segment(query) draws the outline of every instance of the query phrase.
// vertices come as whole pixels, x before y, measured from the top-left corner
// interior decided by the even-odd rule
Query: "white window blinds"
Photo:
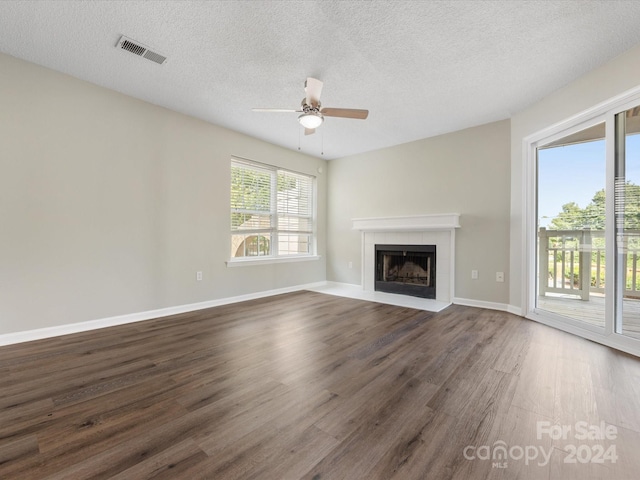
[[[231,165],[231,257],[308,255],[313,253],[314,243],[314,177],[303,174],[233,159]]]

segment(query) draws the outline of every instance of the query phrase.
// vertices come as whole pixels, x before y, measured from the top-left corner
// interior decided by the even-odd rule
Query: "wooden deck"
[[[570,295],[560,295],[546,294],[548,295],[538,297],[538,307],[545,310],[574,319],[581,320],[590,324],[604,327],[605,311],[605,297],[601,295],[592,294],[587,302]],[[630,336],[640,339],[640,300],[629,299],[625,299],[623,307],[623,333]]]

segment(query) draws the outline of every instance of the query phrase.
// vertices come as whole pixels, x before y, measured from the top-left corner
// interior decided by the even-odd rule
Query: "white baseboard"
[[[176,306],[153,310],[93,320],[0,335],[0,346],[9,345],[93,330],[103,328],[131,323],[204,309],[292,292],[329,286],[362,289],[361,285],[327,281],[313,283],[264,291],[190,304]],[[505,311],[521,316],[521,309],[510,305],[456,297],[452,300],[454,304],[489,309]]]
[[[522,316],[522,308],[507,304],[462,298],[458,297],[454,297],[452,303],[459,305],[496,310],[508,312],[518,316]],[[362,285],[330,281],[325,282],[326,286],[331,287],[354,288],[363,288]]]
[[[330,281],[326,281],[324,286],[332,287],[353,288],[357,288],[361,289],[364,287],[360,284],[353,284],[341,282]]]
[[[183,305],[99,319],[31,330],[0,335],[0,346],[8,345],[37,340],[103,328],[131,323],[209,308],[287,293],[324,286],[325,281],[313,283],[264,291],[248,294]]]
[[[508,305],[507,308],[507,310],[508,312],[518,316],[524,316],[521,307],[517,307],[512,305]]]
[[[517,307],[508,304],[502,303],[484,301],[457,297],[454,297],[453,302],[454,304],[458,305],[474,307],[488,309],[502,311],[515,314],[521,316],[521,309]]]

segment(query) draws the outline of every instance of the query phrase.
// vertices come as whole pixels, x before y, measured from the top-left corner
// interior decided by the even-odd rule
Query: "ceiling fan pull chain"
[[[324,154],[324,130],[321,130],[321,156],[325,155]]]

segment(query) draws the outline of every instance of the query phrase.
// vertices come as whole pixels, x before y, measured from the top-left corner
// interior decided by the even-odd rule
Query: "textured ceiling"
[[[337,1],[333,0],[311,1],[22,1],[0,0],[0,51],[58,71],[286,147],[330,159],[420,139],[508,117],[640,42],[640,1],[545,0],[541,1]],[[304,94],[303,87],[307,75],[323,80],[322,106],[370,109],[367,121],[327,118],[316,135],[304,137],[293,113],[252,113],[251,107],[297,108]],[[161,66],[114,47],[123,33],[169,57],[167,63]]]

